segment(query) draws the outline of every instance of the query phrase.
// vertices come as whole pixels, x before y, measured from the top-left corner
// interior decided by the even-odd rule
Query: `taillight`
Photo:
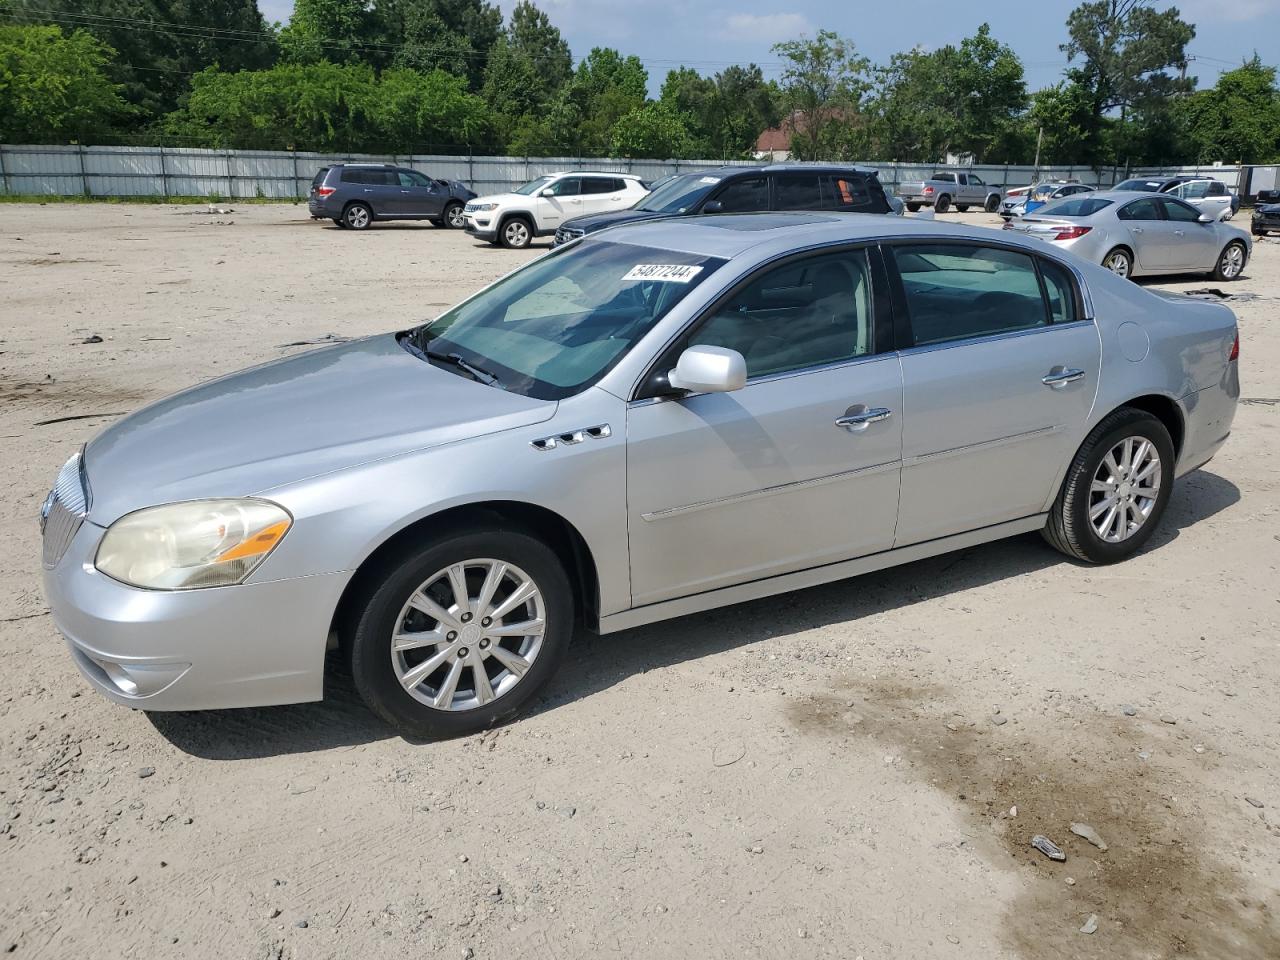
[[[1229,354],[1228,361],[1236,361],[1239,357],[1240,340],[1238,331],[1237,331]]]
[[[320,197],[327,197],[335,192],[336,188],[324,186],[318,188],[317,192]]]
[[[935,189],[930,186],[925,186],[923,190],[924,195],[932,195]]]
[[[1059,228],[1058,233],[1052,238],[1056,241],[1069,240],[1076,239],[1090,232],[1092,228],[1087,226],[1073,226],[1069,227]]]

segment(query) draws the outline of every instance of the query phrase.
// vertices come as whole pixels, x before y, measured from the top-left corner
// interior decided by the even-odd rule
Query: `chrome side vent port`
[[[612,436],[610,424],[600,424],[534,440],[529,443],[535,450],[546,451],[552,450],[562,445],[576,445],[587,439],[603,439]]]

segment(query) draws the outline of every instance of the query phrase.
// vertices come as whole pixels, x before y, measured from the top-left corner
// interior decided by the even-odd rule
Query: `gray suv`
[[[341,227],[359,230],[365,229],[376,220],[428,220],[437,226],[455,228],[464,226],[464,206],[477,195],[461,182],[435,179],[415,170],[384,164],[348,163],[322,167],[311,184],[308,205],[312,218],[329,218]]]

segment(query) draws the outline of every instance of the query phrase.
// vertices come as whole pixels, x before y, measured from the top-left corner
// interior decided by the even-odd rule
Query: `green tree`
[[[558,30],[544,13],[527,0],[521,0],[513,10],[509,27],[492,48],[486,67],[482,94],[495,113],[504,117],[513,138],[539,125],[550,105],[569,80],[572,73],[572,61],[569,47]]]
[[[73,139],[81,141],[108,131],[113,121],[126,117],[128,109],[116,86],[106,77],[106,68],[113,51],[87,32],[76,30],[67,35],[57,26],[0,25],[0,142],[21,143],[55,143]]]
[[[1264,65],[1256,54],[1238,68],[1222,73],[1213,88],[1197,92],[1179,101],[1175,110],[1185,127],[1187,137],[1193,148],[1192,162],[1201,163],[1220,161],[1243,163],[1268,163],[1280,159],[1280,93],[1277,89],[1277,72],[1275,67]]]
[[[686,157],[690,154],[690,137],[680,115],[663,103],[651,102],[626,114],[615,123],[610,133],[611,155],[630,158],[651,158],[662,159]]]
[[[977,162],[1009,162],[1009,157],[1000,155],[1000,148],[1007,143],[1019,116],[1026,108],[1028,100],[1022,63],[1012,49],[992,38],[989,24],[983,23],[974,36],[962,40],[955,59],[951,78],[952,88],[959,101],[955,106],[961,124],[954,139],[955,151],[973,156]]]
[[[775,44],[771,49],[784,59],[781,86],[790,115],[792,153],[800,160],[815,160],[833,151],[841,135],[840,127],[853,121],[869,88],[867,77],[869,61],[857,54],[854,43],[830,31],[820,30],[813,40],[805,38]]]
[[[441,70],[422,72],[401,68],[384,71],[379,80],[368,113],[381,149],[402,152],[410,148],[420,149],[431,147],[440,152],[451,152],[465,145],[472,149],[492,146],[495,142],[492,113],[483,99],[468,92],[466,79]]]
[[[279,42],[283,59],[289,63],[312,64],[324,61],[335,63],[350,63],[364,60],[372,32],[372,18],[365,0],[296,0],[291,18],[280,32]]]
[[[375,0],[371,13],[373,38],[382,47],[370,51],[366,59],[378,66],[392,65],[420,70],[443,69],[467,79],[470,90],[479,91],[483,84],[487,59],[502,33],[503,21],[501,8],[484,0]]]
[[[623,55],[611,48],[595,48],[581,62],[549,112],[547,129],[553,144],[560,149],[581,156],[603,155],[610,147],[610,132],[617,120],[646,104],[647,72],[638,57]]]
[[[1042,165],[1070,163],[1098,163],[1102,146],[1097,139],[1098,130],[1092,110],[1091,94],[1088,90],[1067,81],[1040,91],[1033,95],[1026,125],[1032,150],[1038,139],[1040,143],[1040,160]],[[1024,162],[1032,162],[1032,155],[1024,157]]]
[[[730,159],[750,156],[759,133],[779,122],[781,113],[777,88],[765,81],[759,67],[753,63],[746,66],[733,65],[712,77],[706,77],[687,67],[671,70],[663,84],[659,102],[679,115],[690,136],[689,149],[697,155]]]
[[[189,87],[190,74],[215,64],[226,70],[247,70],[271,66],[277,51],[275,33],[262,17],[255,0],[10,0],[13,13],[26,22],[76,23],[116,52],[107,70],[108,78],[121,85],[123,98],[138,108],[132,115],[139,126],[172,110]]]

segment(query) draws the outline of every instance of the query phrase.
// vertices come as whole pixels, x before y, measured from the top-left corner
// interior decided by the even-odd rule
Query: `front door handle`
[[[878,407],[864,408],[857,412],[845,414],[834,421],[835,425],[850,431],[859,431],[864,430],[872,423],[883,421],[891,417],[891,412],[888,408]]]
[[[1053,388],[1057,388],[1084,379],[1086,374],[1084,370],[1076,368],[1056,368],[1042,379],[1042,383]]]

